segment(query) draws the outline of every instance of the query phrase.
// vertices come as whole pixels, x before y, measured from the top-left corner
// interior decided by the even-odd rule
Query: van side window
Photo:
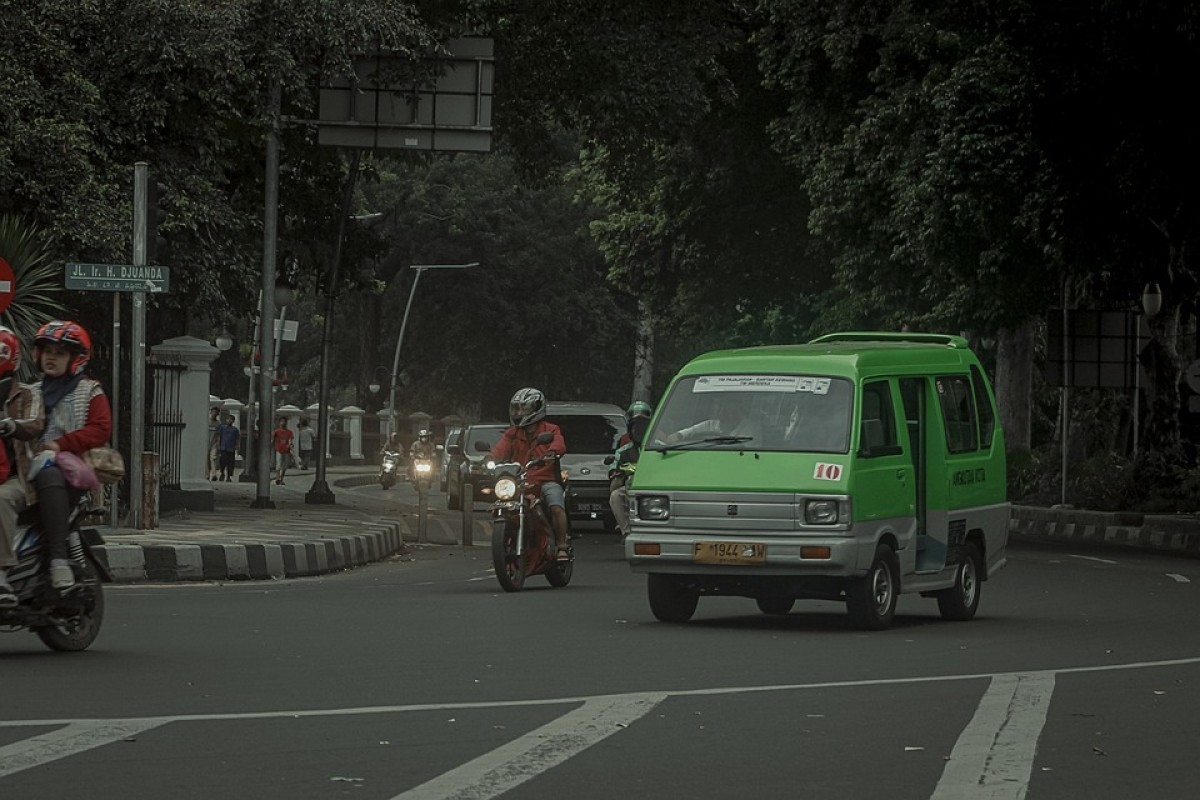
[[[980,423],[981,449],[990,449],[995,426],[995,417],[992,405],[986,390],[985,379],[979,368],[972,364],[970,368],[976,408],[979,414]]]
[[[861,426],[859,444],[863,457],[872,457],[884,455],[896,455],[902,452],[897,439],[895,421],[890,384],[886,381],[879,381],[863,385]]]
[[[936,379],[936,384],[946,429],[947,446],[950,453],[958,453],[978,450],[977,437],[976,417],[969,379],[965,376],[943,376]]]

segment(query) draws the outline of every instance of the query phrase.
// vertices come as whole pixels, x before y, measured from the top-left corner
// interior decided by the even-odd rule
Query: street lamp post
[[[1134,389],[1132,422],[1133,456],[1137,458],[1139,451],[1140,408],[1141,376],[1142,371],[1140,337],[1141,324],[1139,320],[1135,334],[1136,352],[1134,362],[1135,380]],[[1145,286],[1142,296],[1142,306],[1145,318],[1147,322],[1158,314],[1162,306],[1162,292],[1158,283],[1150,283]]]
[[[425,270],[436,269],[463,269],[478,266],[478,261],[461,264],[414,265],[410,266],[416,273],[407,302],[396,344],[391,372],[388,407],[392,414],[391,418],[395,426],[396,412],[395,396],[401,348],[408,318],[420,277]]]

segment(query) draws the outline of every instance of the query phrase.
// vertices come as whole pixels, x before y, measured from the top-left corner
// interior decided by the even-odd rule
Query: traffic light
[[[166,186],[158,181],[151,181],[147,188],[147,264],[167,266],[170,259],[170,243],[162,227],[168,217],[164,204],[166,193]]]

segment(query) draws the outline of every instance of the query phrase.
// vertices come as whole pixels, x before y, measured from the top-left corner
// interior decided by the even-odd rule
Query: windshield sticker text
[[[702,376],[696,379],[692,389],[693,393],[718,392],[805,392],[820,395],[828,394],[831,378],[791,376],[747,375],[719,375],[717,376]]]

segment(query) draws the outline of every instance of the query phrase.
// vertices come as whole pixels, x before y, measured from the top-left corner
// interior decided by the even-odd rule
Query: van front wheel
[[[850,582],[846,589],[846,601],[848,612],[854,625],[860,629],[881,630],[889,627],[894,618],[899,588],[897,559],[891,548],[884,544],[878,544],[870,569],[867,574]]]
[[[669,575],[651,573],[647,577],[648,598],[652,613],[659,620],[664,622],[683,623],[689,621],[694,614],[698,604],[699,593],[685,588]]]
[[[937,592],[936,596],[941,616],[946,620],[963,621],[971,620],[975,615],[979,604],[981,588],[980,581],[982,559],[978,547],[973,543],[967,543],[960,548],[955,574],[955,581],[952,587]]]

